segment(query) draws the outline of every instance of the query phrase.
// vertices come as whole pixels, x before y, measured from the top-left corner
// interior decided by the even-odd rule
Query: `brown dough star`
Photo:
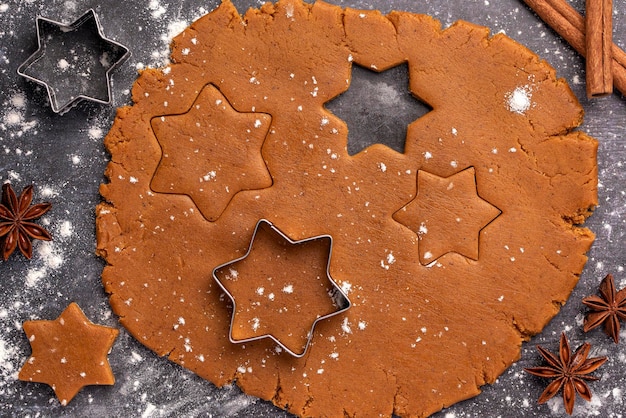
[[[215,221],[223,212],[234,195],[243,190],[263,189],[272,186],[272,181],[261,154],[261,148],[270,127],[271,116],[261,113],[241,113],[235,110],[217,88],[211,85],[206,85],[193,105],[186,113],[179,115],[167,115],[153,118],[151,125],[162,150],[162,157],[151,184],[154,192],[184,194],[189,195],[201,212],[210,221]]]
[[[480,231],[502,212],[478,195],[474,168],[472,167],[446,178],[437,176],[422,170],[418,173],[417,197],[395,214],[394,218],[418,234],[420,240],[419,247],[420,262],[425,265],[431,263],[448,252],[455,252],[473,260],[478,260],[478,243]]]
[[[313,329],[318,322],[336,315],[350,308],[350,302],[329,275],[328,270],[331,248],[331,239],[327,236],[315,237],[294,242],[266,220],[261,220],[257,225],[248,253],[243,257],[218,267],[214,270],[214,277],[232,301],[234,311],[231,324],[230,338],[232,342],[247,342],[268,337],[272,339],[288,352],[297,357],[304,356],[313,334]]]
[[[18,376],[20,380],[34,382],[45,383],[52,387],[62,406],[66,406],[85,385],[113,385],[115,380],[108,361],[107,356],[118,333],[117,329],[96,325],[90,322],[76,303],[71,303],[56,320],[45,320],[27,321],[22,325],[32,347],[32,353],[21,369]]]

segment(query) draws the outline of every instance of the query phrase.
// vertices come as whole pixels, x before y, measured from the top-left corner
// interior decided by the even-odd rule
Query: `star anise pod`
[[[51,207],[51,203],[42,203],[31,206],[33,194],[33,186],[26,186],[18,198],[10,183],[7,183],[2,186],[2,202],[0,205],[0,237],[4,237],[1,247],[3,259],[6,261],[16,248],[19,248],[22,254],[29,259],[32,258],[32,248],[31,239],[48,240],[52,239],[51,235],[42,227],[30,221],[43,216]]]
[[[582,302],[592,310],[585,319],[584,326],[584,331],[586,332],[603,324],[605,332],[608,336],[612,337],[615,343],[619,343],[620,319],[626,319],[626,288],[616,291],[614,280],[611,274],[608,274],[601,283],[599,289],[601,297],[595,295],[584,298]]]
[[[527,368],[523,370],[533,375],[541,377],[554,379],[546,388],[539,398],[538,403],[543,404],[556,395],[563,388],[563,399],[566,412],[571,416],[574,406],[577,392],[585,401],[590,401],[592,396],[591,392],[586,382],[599,380],[599,377],[588,375],[599,368],[607,359],[606,357],[587,358],[591,347],[590,343],[584,343],[571,355],[569,341],[563,332],[560,341],[559,358],[539,345],[537,349],[550,366]]]

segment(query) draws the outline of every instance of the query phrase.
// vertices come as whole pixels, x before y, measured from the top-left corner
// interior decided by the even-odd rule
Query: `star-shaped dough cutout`
[[[500,215],[501,211],[478,195],[474,168],[471,167],[446,178],[437,176],[422,170],[418,171],[417,186],[417,195],[410,203],[394,214],[393,218],[419,235],[419,252],[420,262],[425,265],[429,264],[448,252],[454,252],[474,260],[478,260],[480,231],[491,222]]]
[[[85,14],[69,25],[41,17],[37,18],[38,49],[18,69],[19,74],[46,87],[52,109],[57,113],[64,113],[84,99],[106,104],[111,103],[110,84],[110,72],[129,56],[128,48],[103,36],[96,14],[93,10],[88,10]]]
[[[332,239],[328,236],[319,236],[294,242],[266,220],[262,220],[257,224],[247,255],[216,268],[213,273],[214,278],[231,300],[233,308],[229,339],[234,343],[242,343],[265,338],[271,338],[289,353],[297,357],[303,357],[313,336],[315,325],[320,321],[339,314],[350,308],[350,301],[330,276],[329,268]]]
[[[56,320],[44,320],[26,321],[23,325],[33,352],[18,374],[20,380],[47,384],[52,387],[62,406],[66,406],[85,385],[113,385],[115,380],[107,358],[108,354],[119,330],[91,323],[76,303],[71,303]]]
[[[243,113],[235,110],[214,85],[206,85],[190,109],[185,114],[156,117],[152,121],[152,127],[162,150],[162,157],[151,184],[152,189],[156,192],[188,195],[193,201],[207,220],[214,221],[221,215],[235,194],[241,191],[267,188],[272,185],[272,179],[260,151],[270,127],[271,116],[263,113]]]
[[[346,122],[348,126],[348,139],[347,150],[350,155],[355,155],[374,144],[382,144],[400,153],[404,153],[408,127],[433,109],[425,102],[418,99],[410,90],[407,82],[409,74],[408,64],[404,63],[390,68],[381,72],[376,72],[353,63],[351,73],[350,86],[345,92],[325,104],[326,108]]]

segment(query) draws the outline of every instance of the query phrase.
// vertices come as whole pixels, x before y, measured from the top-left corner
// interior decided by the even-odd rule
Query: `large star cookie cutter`
[[[83,100],[88,100],[103,104],[111,104],[110,72],[128,58],[130,54],[128,48],[103,36],[100,23],[93,9],[89,9],[86,13],[70,24],[65,24],[39,16],[36,18],[37,26],[38,48],[17,70],[19,75],[46,87],[52,109],[55,113],[63,114]]]
[[[213,277],[232,303],[232,313],[228,339],[233,343],[245,343],[266,338],[270,338],[289,354],[298,358],[303,357],[311,344],[315,327],[321,321],[343,313],[352,306],[346,294],[330,275],[330,264],[332,249],[332,236],[322,235],[297,241],[293,240],[264,218],[257,222],[248,250],[244,256],[218,266],[213,271]],[[327,253],[322,264],[318,258],[307,256],[306,245],[320,253]],[[275,320],[265,321],[267,315],[272,315]],[[251,279],[257,283],[252,286],[246,281]],[[297,335],[294,328],[304,331]],[[285,276],[289,282],[280,282]],[[234,289],[238,281],[240,289]],[[320,313],[317,309],[325,310]]]

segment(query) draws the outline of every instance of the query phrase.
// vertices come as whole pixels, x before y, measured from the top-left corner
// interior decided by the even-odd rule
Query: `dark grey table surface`
[[[48,386],[17,381],[17,372],[31,351],[20,324],[27,319],[55,319],[71,300],[78,302],[92,322],[119,327],[99,280],[104,263],[95,254],[95,206],[100,200],[98,190],[108,158],[102,140],[114,118],[116,107],[130,103],[129,91],[139,68],[166,65],[170,38],[218,4],[218,0],[0,0],[0,182],[10,181],[19,190],[30,183],[36,186],[35,201],[51,201],[55,207],[41,220],[56,237],[51,243],[36,242],[31,262],[16,254],[0,266],[0,416],[143,416],[281,417],[289,415],[267,403],[241,393],[236,387],[218,388],[180,367],[150,352],[122,329],[109,357],[117,381],[115,386],[86,387],[66,408],[61,407]],[[617,346],[600,331],[583,334],[582,325],[585,310],[580,298],[595,293],[600,280],[608,273],[614,273],[618,287],[626,286],[624,243],[626,212],[626,100],[619,94],[591,101],[586,99],[584,61],[519,0],[329,0],[341,6],[388,11],[393,9],[430,14],[447,26],[460,19],[489,27],[493,33],[501,31],[528,47],[556,68],[558,75],[567,80],[587,113],[582,130],[599,139],[599,206],[586,225],[598,235],[582,277],[568,302],[542,333],[523,346],[522,357],[492,385],[485,386],[481,395],[446,409],[436,416],[450,418],[496,416],[564,416],[560,397],[541,406],[535,403],[543,388],[542,382],[525,374],[521,368],[538,363],[535,343],[556,350],[560,333],[565,330],[576,347],[585,339],[594,343],[594,355],[609,355],[608,363],[596,374],[603,379],[591,385],[594,396],[591,404],[578,400],[573,416],[620,417],[626,415],[626,341]],[[35,19],[38,15],[69,23],[91,8],[97,12],[105,35],[127,46],[132,52],[130,59],[112,73],[113,105],[103,105],[84,102],[63,116],[52,113],[43,89],[16,74],[17,67],[37,48]],[[614,0],[614,41],[626,48],[626,1]],[[261,1],[234,0],[241,13]],[[575,0],[572,4],[582,12],[584,0]]]

